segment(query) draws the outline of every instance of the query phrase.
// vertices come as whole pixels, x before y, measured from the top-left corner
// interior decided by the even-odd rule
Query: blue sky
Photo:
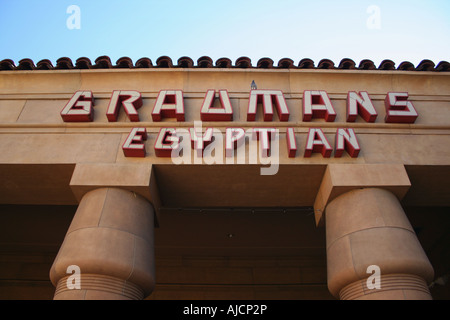
[[[157,58],[164,55],[170,56],[175,63],[181,56],[189,56],[196,62],[199,57],[206,55],[215,61],[222,57],[230,58],[234,62],[238,57],[245,56],[250,57],[254,66],[261,57],[270,57],[277,63],[280,58],[292,58],[296,64],[303,58],[313,59],[317,63],[325,57],[338,64],[342,58],[352,58],[357,64],[363,59],[372,59],[377,66],[383,59],[392,59],[397,65],[403,61],[409,61],[416,65],[425,58],[437,63],[442,60],[450,61],[450,0],[369,1],[359,0],[323,1],[279,0],[274,1],[234,0],[221,1],[137,0],[0,0],[0,60],[11,59],[17,63],[24,58],[30,58],[36,63],[42,59],[50,59],[54,64],[59,57],[69,57],[74,61],[80,57],[89,57],[93,63],[98,56],[108,55],[114,65],[119,57],[128,56],[134,61],[147,56],[155,63]],[[80,9],[80,29],[68,29],[66,22],[72,16],[66,12],[69,5],[77,5]],[[374,16],[374,11],[367,12],[371,6],[379,9],[379,19]]]

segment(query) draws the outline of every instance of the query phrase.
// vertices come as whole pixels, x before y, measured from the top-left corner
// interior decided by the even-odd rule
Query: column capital
[[[151,294],[155,285],[154,230],[154,209],[148,200],[121,188],[98,188],[85,194],[80,203],[49,273],[52,284],[57,287],[54,299],[84,299],[88,300],[105,299],[142,299]],[[77,267],[78,287],[72,289],[67,281],[71,279],[72,266]]]
[[[345,299],[431,299],[427,286],[434,278],[433,268],[423,248],[396,195],[383,187],[368,188],[356,189],[341,195],[330,202],[326,209],[326,222],[327,281],[329,290],[336,298]],[[372,273],[379,283],[375,288],[366,284]],[[375,271],[368,267],[374,267],[379,271]]]
[[[77,163],[70,182],[70,186],[78,202],[80,202],[84,195],[90,191],[95,189],[108,187],[125,189],[140,195],[149,201],[153,205],[155,212],[155,220],[156,226],[159,219],[159,213],[161,205],[158,188],[156,181],[154,170],[152,164],[128,164],[106,163]]]
[[[405,196],[411,185],[407,172],[403,164],[329,164],[327,167],[314,203],[315,220],[317,226],[323,226],[325,217],[326,206],[334,199],[340,195],[355,189],[366,188],[382,188],[390,191],[397,196],[400,201]]]

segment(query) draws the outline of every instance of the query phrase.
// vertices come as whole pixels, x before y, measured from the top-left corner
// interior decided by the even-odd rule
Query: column
[[[136,300],[143,299],[151,293],[155,285],[154,264],[154,209],[148,200],[132,191],[116,188],[97,188],[84,194],[58,254],[50,271],[50,279],[56,287],[54,300]],[[80,289],[67,285],[67,281],[72,275],[72,271],[68,272],[69,266],[77,266],[80,271]]]
[[[315,204],[316,221],[319,226],[325,225],[327,249],[327,278],[329,291],[338,299],[371,300],[379,299],[384,300],[417,300],[432,299],[427,284],[433,280],[434,271],[409,222],[400,203],[401,199],[411,187],[404,165],[341,165],[328,165]],[[375,286],[376,282],[372,282],[378,274],[380,279],[379,286]],[[371,266],[378,268],[379,273],[372,274]]]
[[[427,284],[433,280],[433,269],[412,228],[396,196],[390,191],[379,188],[365,188],[354,190],[343,194],[330,202],[326,208],[326,233],[328,286],[331,293],[335,296],[344,299],[420,300],[431,299]],[[370,281],[368,287],[367,279],[374,271],[367,268],[374,265],[380,270],[380,282],[378,288],[374,287],[375,282]]]

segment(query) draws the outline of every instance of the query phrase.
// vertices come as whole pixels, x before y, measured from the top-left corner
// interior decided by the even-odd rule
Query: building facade
[[[450,241],[450,63],[424,60],[417,66],[405,61],[397,67],[387,59],[377,67],[370,60],[333,62],[283,59],[276,63],[267,57],[254,64],[245,56],[236,60],[201,58],[196,62],[185,56],[175,63],[168,57],[161,57],[154,63],[146,57],[133,63],[129,58],[120,58],[114,66],[106,55],[92,63],[88,58],[59,59],[54,67],[50,61],[21,60],[17,66],[10,60],[0,61],[0,299],[284,299],[449,299]]]

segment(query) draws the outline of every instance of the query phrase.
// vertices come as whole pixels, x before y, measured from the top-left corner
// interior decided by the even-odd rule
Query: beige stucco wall
[[[318,164],[321,169],[313,184],[317,189],[326,165],[330,163],[365,163],[369,164],[394,163],[412,167],[443,168],[442,172],[447,174],[450,161],[450,74],[446,72],[326,70],[195,69],[153,69],[74,70],[36,71],[1,71],[0,76],[0,165],[10,171],[13,164],[18,174],[27,166],[39,164],[45,166],[66,164],[68,172],[73,170],[73,165],[84,163],[95,163],[145,165],[172,164],[171,158],[155,158],[153,146],[160,127],[193,127],[195,121],[200,120],[200,108],[207,89],[228,89],[234,113],[233,122],[215,122],[203,123],[203,127],[214,127],[224,131],[226,127],[250,128],[264,126],[280,128],[280,165],[300,165],[307,168]],[[310,127],[321,127],[333,147],[336,127],[354,128],[361,148],[359,158],[351,158],[344,152],[343,158],[324,158],[318,153],[309,158],[303,157],[307,133]],[[275,111],[273,122],[262,122],[262,111],[258,110],[256,122],[246,122],[246,116],[250,86],[254,79],[259,89],[283,90],[290,112],[289,122],[279,122]],[[112,90],[139,90],[143,97],[143,106],[138,110],[141,122],[130,122],[122,110],[118,122],[110,123],[106,117],[106,110]],[[177,122],[173,119],[165,119],[161,122],[152,122],[151,114],[158,92],[165,89],[183,89],[186,118],[186,122]],[[337,113],[336,121],[332,122],[316,119],[310,122],[302,122],[302,102],[303,90],[326,90]],[[407,92],[420,116],[414,124],[388,124],[384,122],[385,111],[384,102],[387,92]],[[95,117],[92,123],[64,123],[60,115],[62,109],[76,90],[91,90],[95,98]],[[367,91],[378,113],[376,123],[367,123],[359,116],[354,124],[345,122],[347,91]],[[121,148],[132,127],[146,127],[150,137],[146,140],[147,154],[145,158],[126,158]],[[298,150],[295,158],[287,158],[285,137],[286,127],[295,127]],[[1,187],[12,192],[17,179],[11,174]],[[440,192],[448,191],[448,186],[441,186]],[[427,176],[430,172],[426,171],[416,179]],[[1,201],[8,201],[6,196]]]

